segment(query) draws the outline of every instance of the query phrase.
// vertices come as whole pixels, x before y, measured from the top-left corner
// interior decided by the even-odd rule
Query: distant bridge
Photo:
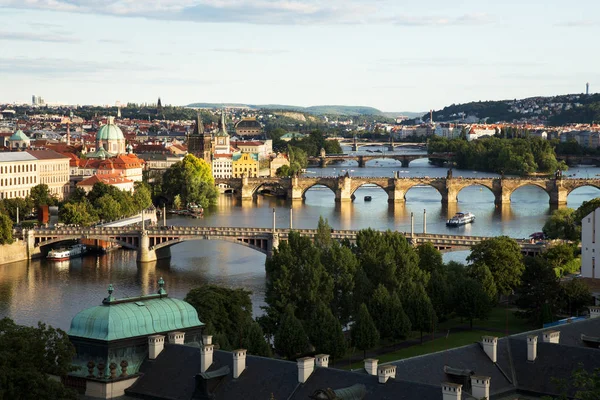
[[[410,162],[419,159],[436,159],[446,161],[452,161],[453,157],[453,153],[435,153],[431,154],[423,153],[417,154],[386,154],[364,155],[351,154],[331,155],[322,154],[317,157],[308,157],[308,165],[324,167],[333,162],[338,162],[343,161],[354,160],[358,162],[358,167],[365,168],[368,161],[379,159],[393,159],[401,162],[403,168],[409,167]]]
[[[524,178],[460,178],[449,176],[445,178],[418,177],[402,178],[397,175],[393,177],[351,177],[347,175],[335,177],[301,177],[281,178],[275,177],[215,179],[215,183],[222,187],[229,187],[239,199],[246,200],[253,199],[262,186],[279,186],[290,200],[301,200],[305,198],[306,191],[315,186],[324,186],[330,189],[335,195],[335,201],[339,202],[350,201],[354,199],[356,190],[364,185],[374,185],[383,189],[388,195],[388,202],[395,203],[405,202],[405,196],[408,190],[416,186],[430,186],[436,189],[441,195],[443,204],[454,203],[458,202],[458,194],[464,188],[477,185],[488,188],[493,194],[497,205],[505,205],[510,203],[512,193],[519,188],[526,186],[535,186],[545,191],[549,196],[549,204],[557,206],[566,204],[568,194],[579,187],[590,186],[600,189],[600,179]]]
[[[182,242],[192,240],[223,240],[245,246],[270,256],[281,240],[287,241],[291,229],[243,227],[209,227],[187,226],[173,226],[171,227],[151,227],[147,229],[135,229],[128,227],[80,227],[38,228],[22,232],[23,240],[27,241],[29,257],[34,258],[42,255],[42,247],[67,240],[92,239],[107,241],[117,244],[125,248],[137,251],[137,261],[142,262],[150,262],[162,258],[170,258],[170,247]],[[489,237],[405,232],[403,234],[414,245],[428,242],[441,251],[449,251],[467,249]],[[332,239],[339,240],[347,239],[352,242],[356,241],[358,230],[331,230]],[[539,253],[545,247],[538,245],[532,244],[525,240],[517,240],[521,246],[524,253],[531,254]],[[318,231],[314,229],[297,229],[300,235],[314,238]]]
[[[573,165],[578,165],[582,164],[585,165],[589,165],[600,166],[600,156],[583,155],[579,156],[569,155],[557,155],[556,158],[560,161],[564,161],[568,165],[572,166]]]

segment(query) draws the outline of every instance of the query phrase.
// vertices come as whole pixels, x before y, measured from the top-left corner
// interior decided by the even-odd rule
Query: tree
[[[346,350],[346,343],[340,322],[333,314],[328,306],[321,302],[311,315],[309,320],[305,321],[307,328],[307,332],[311,343],[315,348],[315,352],[328,354],[333,358],[338,358],[343,356]]]
[[[244,334],[252,322],[252,305],[250,297],[251,292],[243,289],[231,289],[214,285],[206,285],[193,289],[188,292],[184,300],[192,305],[197,311],[200,320],[206,324],[211,323],[217,333],[223,334],[234,347],[241,346],[244,338]]]
[[[121,209],[121,204],[116,200],[109,194],[106,194],[101,197],[94,203],[97,209],[98,214],[100,218],[105,221],[113,221],[118,219],[124,215]]]
[[[182,207],[182,202],[181,197],[178,193],[174,198],[173,201],[173,207],[178,210],[180,210]]]
[[[353,345],[364,352],[364,358],[366,358],[366,351],[369,349],[374,347],[379,341],[379,333],[371,316],[366,305],[364,303],[360,305],[357,317],[351,331],[351,336]]]
[[[354,279],[358,266],[358,262],[351,249],[343,245],[336,241],[333,241],[328,249],[323,250],[321,254],[321,261],[326,270],[327,274],[332,278],[333,282],[332,298],[330,303],[331,309],[334,314],[340,321],[344,325],[349,323],[353,308],[353,300],[355,283]]]
[[[479,264],[474,264],[467,267],[467,275],[471,278],[475,279],[479,283],[486,294],[491,304],[497,303],[497,299],[498,291],[494,279],[490,270],[486,264],[482,263],[477,263]]]
[[[588,400],[596,400],[600,398],[600,368],[596,368],[593,370],[585,370],[583,364],[579,364],[579,366],[573,371],[570,379],[554,379],[556,385],[561,388],[561,394],[555,398],[543,397],[547,400],[565,400],[569,399]]]
[[[12,231],[13,227],[13,222],[6,214],[0,213],[0,245],[7,244],[11,244],[13,241]]]
[[[580,264],[579,261],[572,263],[575,259],[574,250],[575,250],[573,246],[569,244],[564,243],[555,245],[554,245],[545,251],[542,256],[553,268],[557,276],[562,277],[566,273],[570,273],[574,272],[573,268]]]
[[[89,226],[98,221],[98,217],[88,200],[84,198],[83,200],[77,203],[66,203],[59,209],[59,218],[63,223],[84,226]]]
[[[405,312],[400,298],[396,292],[390,295],[389,314],[389,318],[388,322],[389,328],[389,337],[394,340],[406,339],[411,330],[411,323],[409,318]]]
[[[182,200],[185,204],[194,203],[204,206],[215,205],[218,196],[218,192],[215,186],[210,166],[207,162],[188,153],[183,160],[174,164],[166,170],[163,177],[162,190],[163,194],[172,199],[174,199],[176,195],[180,195]]]
[[[436,270],[441,270],[443,267],[443,262],[441,253],[429,242],[425,242],[417,246],[417,253],[419,257],[419,266],[421,269],[430,273]]]
[[[575,211],[570,208],[562,208],[554,211],[553,212],[544,225],[543,230],[545,236],[551,239],[555,239],[580,240],[580,230],[576,225],[576,221],[574,217]]]
[[[314,242],[317,247],[321,249],[327,249],[331,246],[332,240],[331,233],[331,229],[332,229],[327,220],[320,216],[318,223],[317,232],[314,239]]]
[[[451,289],[448,280],[447,274],[442,270],[435,270],[431,273],[431,277],[427,285],[426,290],[431,302],[439,321],[443,321],[447,319],[448,314],[452,311],[451,302]]]
[[[71,363],[76,351],[64,331],[39,323],[37,327],[28,327],[16,325],[12,320],[5,318],[0,321],[0,398],[32,400],[42,399],[57,400],[77,400],[77,394],[73,391],[65,388],[61,383],[51,379],[48,375],[64,376],[72,370]]]
[[[280,321],[278,330],[274,338],[274,343],[276,352],[287,359],[291,359],[307,350],[308,344],[308,338],[301,322],[295,315],[293,306],[290,303],[285,309]]]
[[[470,325],[470,329],[473,329],[473,319],[487,319],[492,309],[491,303],[487,294],[483,289],[478,281],[471,278],[467,278],[460,281],[454,286],[452,295],[454,307],[456,314],[462,318],[469,320]]]
[[[581,206],[577,209],[573,215],[573,221],[577,226],[581,226],[582,219],[588,215],[600,206],[600,197],[598,197],[588,201],[584,201]]]
[[[54,197],[51,196],[49,187],[45,184],[39,184],[31,188],[29,196],[32,199],[33,205],[36,209],[43,205],[55,205],[57,201]]]
[[[562,285],[562,291],[561,295],[562,299],[562,308],[570,315],[577,315],[584,310],[586,306],[591,305],[593,300],[589,289],[585,283],[579,279],[573,279]]]
[[[421,344],[423,341],[423,332],[432,329],[434,324],[437,320],[432,304],[422,284],[416,283],[412,283],[407,289],[402,292],[404,297],[403,300],[404,309],[410,320],[412,329],[420,331],[420,336]]]
[[[520,314],[529,320],[540,325],[551,321],[544,321],[540,319],[543,314],[544,307],[549,308],[552,314],[556,314],[558,299],[560,292],[560,284],[552,266],[545,261],[542,257],[526,257],[526,267],[522,277],[522,282],[517,290],[518,298],[516,303],[521,310]]]
[[[509,295],[520,283],[520,279],[524,269],[523,258],[520,247],[516,241],[506,236],[501,236],[485,240],[473,246],[467,260],[472,263],[475,267],[482,264],[486,265],[492,274],[494,282],[500,294]]]
[[[140,211],[146,209],[152,205],[152,200],[150,187],[146,183],[140,182],[135,182],[135,189],[133,195],[133,200],[135,207],[136,211]]]
[[[272,357],[272,352],[271,348],[269,344],[266,340],[262,329],[257,322],[254,321],[248,325],[247,331],[244,337],[242,347],[246,348],[249,354],[261,356],[266,357]]]

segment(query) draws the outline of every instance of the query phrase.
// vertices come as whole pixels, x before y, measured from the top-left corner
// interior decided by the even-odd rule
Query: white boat
[[[447,220],[446,225],[447,226],[452,227],[456,227],[464,225],[471,223],[475,221],[475,215],[469,212],[464,212],[466,213],[459,212],[454,215],[451,219]]]
[[[81,244],[77,244],[68,248],[54,249],[49,252],[46,259],[60,261],[84,255],[87,251],[86,246]]]

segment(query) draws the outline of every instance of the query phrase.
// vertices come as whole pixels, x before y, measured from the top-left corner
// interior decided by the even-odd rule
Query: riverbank
[[[27,248],[26,243],[20,240],[17,240],[11,244],[0,245],[0,265],[23,261],[28,259]]]

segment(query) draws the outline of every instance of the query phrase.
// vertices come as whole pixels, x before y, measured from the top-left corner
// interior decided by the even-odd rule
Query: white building
[[[596,266],[596,258],[600,255],[600,228],[600,214],[600,208],[598,208],[582,219],[581,243],[581,275],[585,278],[600,278],[600,271]]]
[[[232,178],[232,154],[214,154],[212,162],[212,173],[214,178]]]

